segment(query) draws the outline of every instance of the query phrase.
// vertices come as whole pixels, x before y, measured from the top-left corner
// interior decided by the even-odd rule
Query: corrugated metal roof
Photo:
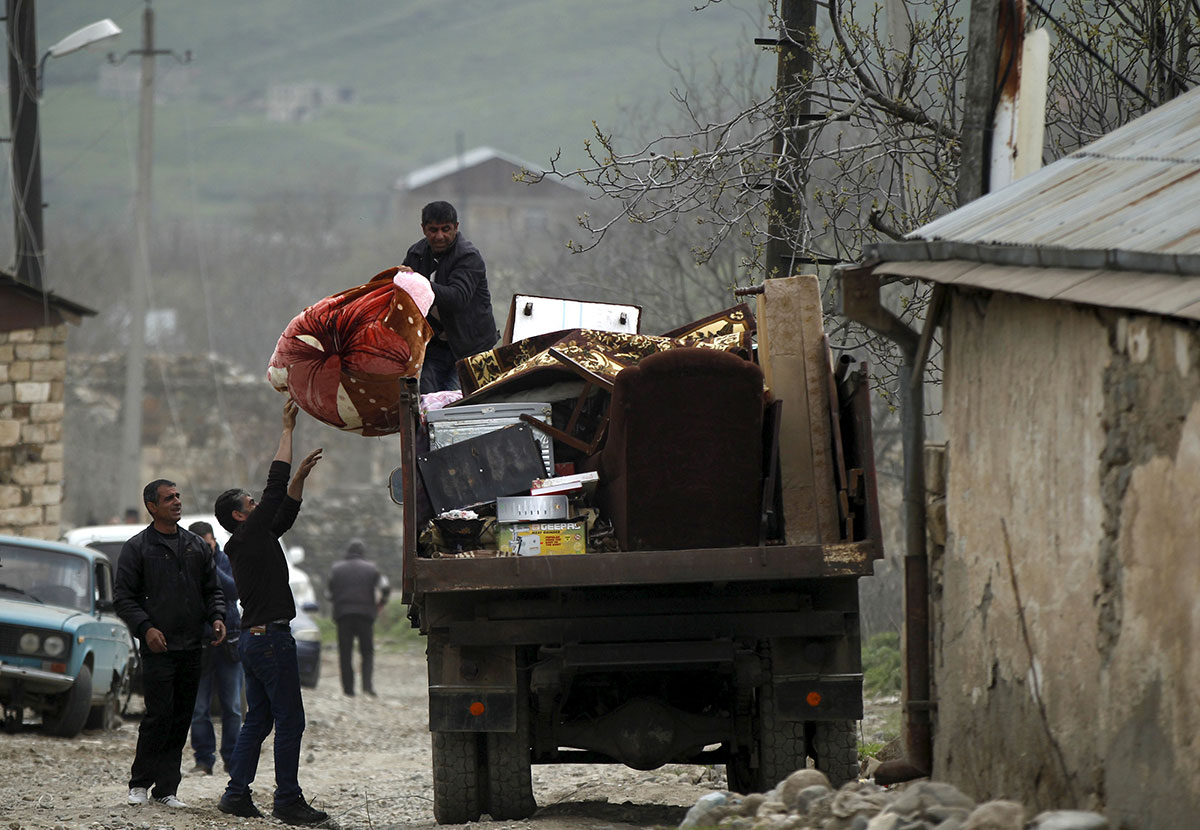
[[[867,259],[886,261],[875,271],[1069,301],[1142,310],[1196,319],[1200,304],[1200,88],[1183,95],[1085,147],[996,192],[984,196],[910,233],[906,241],[882,243],[867,248]]]

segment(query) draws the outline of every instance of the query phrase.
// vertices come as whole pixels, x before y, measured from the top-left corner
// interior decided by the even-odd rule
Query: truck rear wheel
[[[486,734],[487,748],[487,779],[488,787],[486,811],[495,820],[511,820],[528,818],[536,811],[537,806],[532,790],[530,749],[527,728],[513,733],[490,733]]]
[[[858,779],[859,766],[854,721],[850,720],[812,722],[810,754],[818,770],[825,773],[834,789],[838,789],[846,783]]]
[[[432,748],[434,803],[434,817],[438,824],[460,824],[477,821],[482,814],[479,782],[480,774],[480,759],[479,734],[472,732],[432,732]]]
[[[757,790],[763,792],[769,791],[793,772],[806,766],[806,743],[803,722],[785,721],[777,716],[774,686],[768,681],[759,690],[757,732],[759,762]]]
[[[538,809],[532,792],[530,705],[527,679],[522,678],[518,684],[515,705],[515,731],[511,733],[493,732],[486,734],[486,774],[487,790],[484,810],[495,820],[526,819]]]

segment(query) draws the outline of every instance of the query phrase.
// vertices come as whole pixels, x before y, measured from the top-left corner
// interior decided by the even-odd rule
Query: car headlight
[[[293,631],[294,640],[311,642],[320,640],[320,631],[316,628],[303,628]]]
[[[35,653],[39,650],[40,642],[39,636],[33,632],[27,632],[22,634],[19,640],[19,648],[22,653]]]
[[[55,635],[46,636],[43,646],[45,653],[51,657],[58,657],[65,653],[66,649],[66,643],[62,637]]]

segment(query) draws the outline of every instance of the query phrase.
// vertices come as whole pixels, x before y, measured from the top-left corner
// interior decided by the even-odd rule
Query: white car
[[[67,531],[62,537],[62,541],[71,544],[93,548],[106,554],[115,567],[125,541],[147,526],[147,524],[117,524],[84,526]],[[288,546],[284,542],[284,547],[289,569],[289,582],[297,607],[309,612],[317,610],[316,594],[308,574],[296,565],[304,560],[304,549],[299,546]],[[223,550],[230,536],[212,514],[184,514],[178,524],[185,528],[198,521],[204,521],[213,527],[214,537]]]

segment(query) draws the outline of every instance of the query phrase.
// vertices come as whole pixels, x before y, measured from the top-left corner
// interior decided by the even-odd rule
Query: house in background
[[[1200,650],[1200,310],[1200,90],[1195,90],[1000,191],[987,195],[912,233],[907,241],[876,245],[864,266],[846,271],[846,283],[901,277],[926,281],[940,294],[944,370],[944,470],[945,529],[930,555],[934,702],[933,774],[979,799],[1008,798],[1045,808],[1075,807],[1102,810],[1113,826],[1133,830],[1193,826],[1200,811]]]
[[[581,236],[576,218],[589,208],[589,192],[574,184],[548,177],[533,185],[519,180],[523,171],[539,172],[539,166],[489,147],[477,147],[406,174],[395,181],[395,207],[402,238],[420,238],[420,208],[432,201],[443,200],[452,203],[458,212],[463,234],[481,250],[491,274],[495,269],[520,270],[561,256],[567,239]]]
[[[64,486],[63,461],[64,382],[66,375],[68,323],[78,324],[83,317],[96,314],[92,310],[23,283],[8,274],[0,273],[0,533],[50,539],[58,539]]]

